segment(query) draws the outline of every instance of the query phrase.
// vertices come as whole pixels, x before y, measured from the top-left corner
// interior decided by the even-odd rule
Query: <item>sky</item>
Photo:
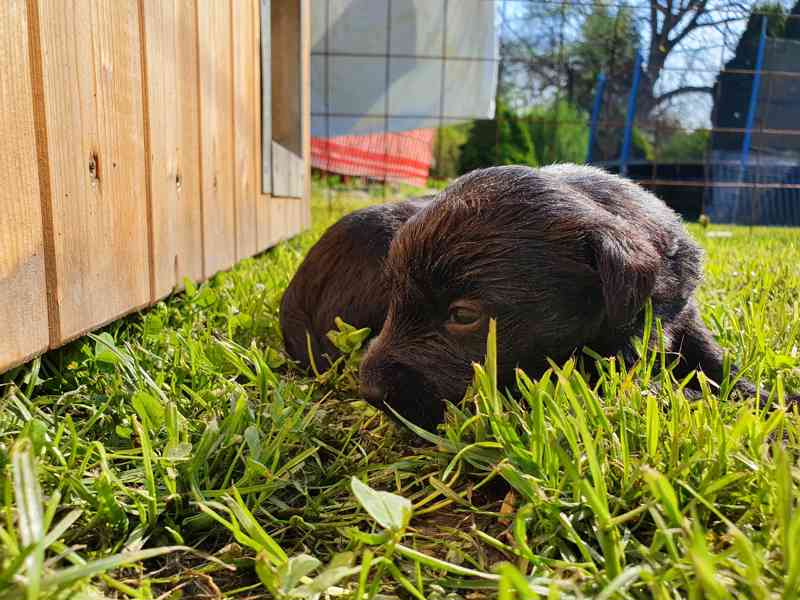
[[[684,85],[703,86],[713,85],[715,78],[725,62],[731,58],[746,23],[746,14],[718,30],[714,28],[702,28],[691,33],[669,54],[665,68],[658,82],[657,91],[664,92]],[[670,109],[673,114],[679,116],[686,128],[699,128],[710,127],[710,114],[713,102],[709,94],[700,92],[677,97],[671,102]],[[519,17],[524,14],[525,9],[533,3],[545,10],[559,11],[562,5],[558,0],[497,0],[498,32],[504,19],[508,26],[521,27]],[[715,8],[717,14],[732,18],[742,15],[741,9],[736,10],[736,5],[750,7],[755,3],[750,0],[740,3],[710,0],[709,5]],[[649,20],[649,0],[636,0],[625,2],[604,2],[611,7],[629,6],[647,24]],[[566,44],[579,33],[579,19],[568,22],[564,30]],[[588,0],[566,2],[565,11],[583,7],[590,11],[593,2]],[[642,26],[641,31],[641,47],[646,48],[648,44],[648,26]],[[536,39],[536,22],[525,25],[530,28],[531,39]],[[793,3],[789,0],[781,1],[788,11]],[[542,31],[543,38],[548,34]]]

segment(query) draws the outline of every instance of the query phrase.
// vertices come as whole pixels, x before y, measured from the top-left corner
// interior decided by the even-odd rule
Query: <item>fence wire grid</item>
[[[341,10],[342,0],[314,0],[316,43],[312,49],[312,74],[322,75],[312,102],[312,121],[317,124],[312,144],[315,183],[331,201],[340,193],[362,192],[379,201],[440,188],[459,175],[479,167],[514,163],[535,166],[559,162],[589,163],[624,174],[649,189],[690,220],[706,214],[713,222],[770,225],[800,225],[800,1],[766,5],[749,2],[715,2],[711,0],[645,0],[636,3],[544,0],[432,0],[443,13],[440,52],[409,51],[396,43],[395,19],[400,5],[419,4],[424,0],[353,0],[353,18],[358,19],[359,10],[385,10],[385,30],[370,29],[365,35],[374,36],[362,51],[343,51],[331,45],[331,14]],[[439,68],[438,105],[418,114],[395,108],[392,65],[402,62]],[[491,5],[497,49],[492,56],[452,51],[459,43],[468,48],[452,16],[469,4]],[[486,89],[471,89],[469,76],[455,95],[447,77],[488,67],[496,70],[495,109],[493,119],[469,119],[457,111],[457,94],[487,94]],[[368,107],[336,101],[336,60],[369,66],[376,72],[371,85],[384,94],[384,102]],[[357,124],[342,136],[341,124]],[[413,87],[405,87],[401,93],[414,95]]]

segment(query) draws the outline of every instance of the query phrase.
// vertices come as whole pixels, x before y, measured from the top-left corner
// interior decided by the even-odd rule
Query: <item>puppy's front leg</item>
[[[680,318],[681,325],[679,334],[675,336],[676,350],[680,353],[681,359],[675,370],[675,375],[679,378],[683,378],[693,370],[702,371],[707,377],[716,382],[720,382],[724,378],[723,351],[703,321],[694,302],[690,301]],[[765,391],[758,392],[754,384],[745,377],[740,377],[733,388],[749,398],[758,395],[762,409],[770,402],[769,393]],[[796,405],[800,406],[800,395],[789,395],[786,399],[787,408]],[[737,366],[731,365],[731,376],[735,376],[739,370]]]

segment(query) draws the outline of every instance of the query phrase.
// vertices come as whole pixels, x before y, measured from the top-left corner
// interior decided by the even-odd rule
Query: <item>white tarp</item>
[[[450,124],[469,119],[493,118],[498,58],[494,0],[312,0],[312,52],[311,63],[312,113],[312,136],[321,137],[404,131]]]

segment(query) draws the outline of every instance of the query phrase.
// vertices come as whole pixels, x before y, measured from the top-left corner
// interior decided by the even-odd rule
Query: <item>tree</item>
[[[673,132],[664,143],[658,147],[657,157],[660,162],[700,162],[704,160],[706,150],[709,140],[709,131],[704,129],[699,129],[691,132],[678,130]]]
[[[606,75],[607,81],[605,93],[606,114],[609,106],[617,120],[621,117],[630,88],[639,34],[631,11],[625,7],[621,8],[615,13],[611,13],[607,5],[597,4],[583,22],[580,40],[572,47],[570,67],[574,72],[573,77],[572,97],[568,98],[588,113],[591,109],[594,99],[597,77],[601,72]]]
[[[600,69],[609,75],[609,81],[631,81],[633,48],[641,47],[645,64],[638,97],[638,114],[643,121],[666,109],[672,101],[689,94],[712,94],[713,87],[695,79],[690,68],[681,79],[663,77],[669,57],[679,51],[685,62],[689,56],[701,60],[719,40],[709,40],[708,31],[731,33],[749,14],[749,3],[729,0],[650,0],[645,4],[613,11],[603,4],[563,3],[558,10],[542,8],[536,3],[525,3],[526,7],[503,14],[501,26],[502,88],[507,91],[529,90],[532,97],[552,97],[567,89],[567,97],[587,111],[593,83]],[[620,97],[620,93],[610,90],[612,98]],[[627,77],[618,77],[617,73],[626,73]]]
[[[588,140],[588,117],[585,112],[570,104],[565,100],[557,101],[546,107],[535,107],[525,117],[539,164],[549,164],[557,162],[569,162],[580,163],[585,160]]]
[[[430,171],[430,177],[436,179],[451,179],[460,175],[459,168],[461,149],[467,140],[471,126],[469,123],[440,127],[437,131],[433,152],[434,162]]]
[[[495,120],[474,120],[465,143],[461,147],[459,166],[460,173],[465,173],[475,169],[497,165],[524,164],[534,166],[538,164],[530,132],[524,119],[505,105],[502,101],[498,101]]]
[[[708,44],[707,36],[703,35],[707,30],[729,31],[730,26],[745,19],[749,13],[747,3],[725,0],[666,0],[649,0],[648,31],[648,43],[646,61],[646,76],[642,82],[640,101],[640,110],[648,115],[674,98],[692,93],[712,94],[713,90],[712,86],[694,85],[684,82],[664,91],[658,91],[657,84],[664,70],[669,55],[678,48],[685,52],[699,53],[705,51]]]

